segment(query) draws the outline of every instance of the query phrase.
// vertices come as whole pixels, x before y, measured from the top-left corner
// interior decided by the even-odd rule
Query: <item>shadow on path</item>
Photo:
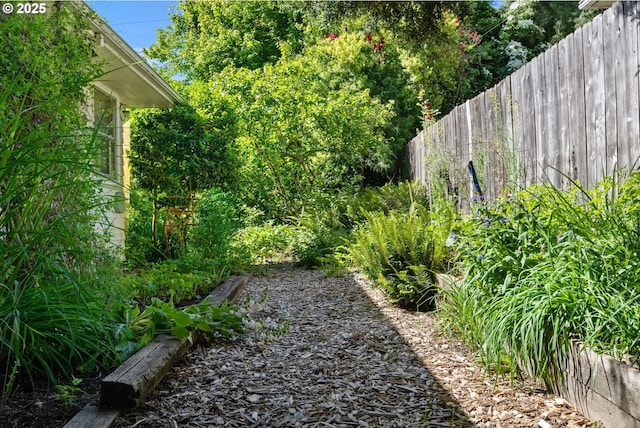
[[[327,277],[321,272],[278,266],[265,276],[254,277],[245,288],[244,295],[258,299],[268,289],[268,299],[264,308],[255,303],[249,306],[256,310],[249,325],[251,329],[246,338],[235,342],[215,344],[192,351],[184,363],[176,367],[145,405],[118,420],[117,427],[156,427],[160,426],[205,427],[473,427],[465,413],[446,392],[377,307],[362,290],[353,276]],[[286,331],[273,334],[287,323]]]

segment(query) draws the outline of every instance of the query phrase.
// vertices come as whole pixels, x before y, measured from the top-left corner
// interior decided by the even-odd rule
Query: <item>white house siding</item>
[[[110,240],[116,250],[124,249],[127,221],[127,206],[129,198],[129,189],[130,177],[127,156],[126,154],[130,145],[129,133],[130,123],[126,114],[129,108],[168,108],[181,99],[180,95],[149,66],[140,56],[101,19],[97,17],[89,19],[91,28],[89,35],[95,44],[98,57],[106,63],[104,74],[93,82],[95,88],[115,100],[114,117],[115,168],[110,175],[101,174],[102,184],[102,193],[109,203],[105,218],[97,225],[97,229],[110,234]],[[89,118],[93,120],[93,98],[84,108]],[[73,3],[80,8],[90,8],[83,2]]]

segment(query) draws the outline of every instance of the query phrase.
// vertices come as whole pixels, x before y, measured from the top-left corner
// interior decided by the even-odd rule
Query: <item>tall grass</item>
[[[99,181],[94,173],[100,150],[95,134],[86,128],[86,119],[79,108],[87,97],[84,90],[98,71],[92,60],[93,52],[83,32],[84,20],[64,4],[43,15],[15,18],[1,15],[3,50],[0,54],[0,167],[0,328],[0,369],[2,373],[3,401],[20,382],[47,379],[55,383],[61,377],[70,378],[75,369],[91,369],[97,363],[110,365],[114,354],[110,338],[109,283],[105,267],[110,255],[104,250],[105,237],[96,232],[95,225],[105,203],[98,198]]]
[[[608,178],[593,191],[586,191],[576,183],[571,190],[559,190],[549,186],[533,187],[511,199],[480,209],[459,230],[458,251],[463,280],[444,300],[442,312],[445,325],[458,331],[471,344],[480,350],[488,367],[502,367],[505,360],[511,362],[514,374],[526,371],[543,380],[552,381],[572,339],[580,340],[597,350],[619,356],[626,353],[640,357],[640,298],[636,287],[640,280],[640,208],[640,177],[635,173]]]

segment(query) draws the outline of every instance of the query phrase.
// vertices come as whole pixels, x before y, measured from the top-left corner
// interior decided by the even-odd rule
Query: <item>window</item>
[[[94,124],[98,125],[97,133],[102,145],[101,147],[100,172],[108,176],[116,177],[117,173],[116,154],[115,121],[116,103],[114,99],[96,89],[95,90],[93,111],[94,115]]]

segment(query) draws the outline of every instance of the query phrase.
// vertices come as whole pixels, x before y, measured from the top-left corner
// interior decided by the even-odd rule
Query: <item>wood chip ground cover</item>
[[[322,272],[280,266],[265,276],[256,276],[247,284],[239,300],[247,302],[243,310],[250,312],[249,333],[245,338],[193,348],[182,363],[173,370],[143,405],[118,419],[116,427],[491,427],[574,427],[597,426],[582,416],[563,400],[528,382],[514,384],[485,377],[483,370],[466,347],[455,340],[441,336],[434,314],[409,312],[393,306],[361,276],[328,277]],[[265,303],[260,302],[265,290],[269,293]]]

